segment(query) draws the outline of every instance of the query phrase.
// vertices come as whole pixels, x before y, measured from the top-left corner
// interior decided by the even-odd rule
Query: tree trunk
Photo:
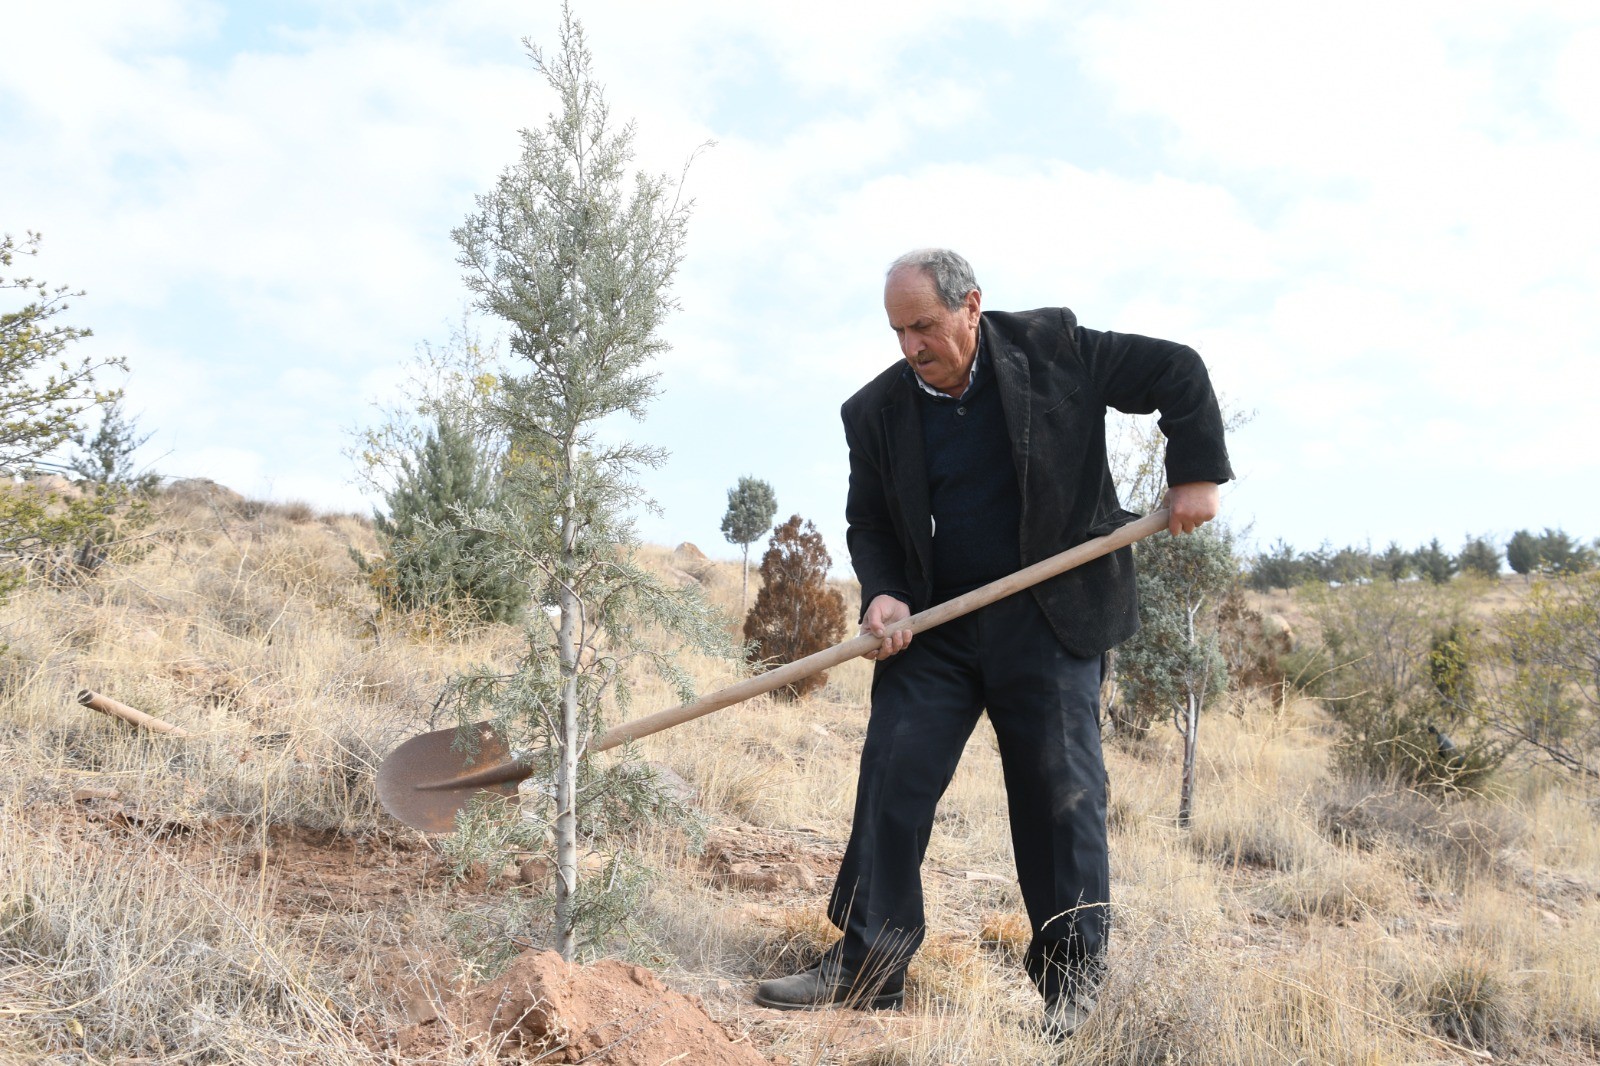
[[[1197,732],[1200,710],[1209,685],[1208,670],[1202,672],[1197,693],[1192,672],[1188,678],[1183,734],[1184,747],[1178,816],[1178,827],[1187,829],[1191,823],[1194,778],[1194,765],[1197,743]],[[1200,601],[1191,603],[1187,608],[1187,634],[1189,646],[1193,648],[1196,642],[1195,619],[1204,601],[1203,596]]]
[[[1191,691],[1187,698],[1186,719],[1178,824],[1180,828],[1188,828],[1191,822],[1194,775],[1194,766],[1197,743],[1197,732],[1200,699]]]
[[[576,954],[575,901],[578,878],[577,825],[576,813],[578,764],[580,751],[578,692],[579,644],[577,637],[581,606],[570,585],[564,582],[559,600],[561,614],[558,632],[558,653],[562,676],[559,736],[555,738],[558,754],[556,789],[556,816],[553,828],[556,861],[555,904],[557,947],[565,961],[573,962]],[[577,526],[574,501],[569,495],[562,523],[562,566],[559,572],[569,577],[576,569],[575,549]]]
[[[748,568],[748,558],[749,544],[743,544],[742,584],[741,593],[741,621],[747,612]]]

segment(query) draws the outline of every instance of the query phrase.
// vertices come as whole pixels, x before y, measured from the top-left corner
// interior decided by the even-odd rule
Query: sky
[[[1224,517],[1252,543],[1414,545],[1554,526],[1588,539],[1600,534],[1600,369],[1600,7],[1590,1],[1297,4],[1185,0],[812,3],[575,2],[614,116],[636,122],[637,163],[649,172],[686,172],[694,208],[650,415],[626,433],[672,454],[642,481],[660,512],[639,511],[642,539],[736,557],[718,531],[728,489],[744,474],[773,484],[781,512],[813,519],[842,564],[847,463],[838,405],[899,355],[881,305],[883,267],[914,246],[953,246],[974,264],[987,308],[1071,307],[1085,326],[1180,340],[1201,352],[1227,409],[1248,418],[1229,440],[1237,479],[1223,490]],[[163,475],[211,478],[249,495],[368,512],[348,449],[398,391],[419,344],[444,345],[470,308],[450,234],[519,151],[518,129],[543,126],[552,102],[521,41],[555,47],[560,5],[501,0],[252,4],[174,0],[0,3],[0,232],[44,234],[31,274],[84,291],[66,320],[94,330],[83,352],[125,358],[127,409],[152,436],[140,456]]]

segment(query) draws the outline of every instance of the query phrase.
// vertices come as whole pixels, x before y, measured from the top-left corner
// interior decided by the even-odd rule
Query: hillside
[[[658,878],[573,1011],[635,1010],[633,1027],[571,1035],[592,1062],[634,1062],[657,1037],[683,1061],[897,1064],[1592,1062],[1600,1058],[1600,835],[1594,802],[1532,772],[1507,773],[1494,794],[1437,800],[1414,792],[1355,787],[1330,775],[1328,712],[1310,700],[1243,704],[1203,721],[1194,829],[1176,829],[1178,742],[1170,730],[1109,750],[1115,919],[1111,976],[1094,1022],[1059,1050],[1028,1034],[1039,1005],[1018,964],[1026,939],[992,734],[980,727],[942,807],[925,871],[931,935],[911,971],[906,1012],[785,1014],[752,1005],[753,980],[804,965],[831,937],[822,906],[845,843],[871,667],[857,660],[799,705],[759,699],[641,742],[644,756],[683,778],[707,824],[702,844],[665,832],[648,841]],[[449,723],[435,703],[448,676],[472,663],[506,662],[519,640],[512,629],[382,617],[349,552],[376,550],[366,521],[249,501],[201,484],[162,497],[154,521],[133,549],[77,583],[25,587],[0,612],[0,1063],[173,1062],[463,1063],[536,1058],[482,1016],[499,968],[529,945],[517,917],[531,889],[513,855],[454,879],[438,843],[393,822],[376,807],[371,774],[384,753],[410,734]],[[739,569],[683,551],[645,548],[647,562],[680,581],[696,581],[731,617],[739,605]],[[76,704],[87,687],[188,729],[183,740],[133,730]],[[665,683],[649,679],[636,694],[638,713],[673,704]],[[728,663],[691,663],[702,692],[734,679]],[[1308,626],[1290,598],[1267,605]],[[714,1060],[695,1040],[731,1049]]]

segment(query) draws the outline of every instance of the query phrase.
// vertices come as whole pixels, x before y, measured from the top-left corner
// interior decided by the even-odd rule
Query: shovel
[[[465,728],[476,730],[478,743],[475,755],[461,750],[462,727],[420,734],[396,747],[383,761],[375,778],[379,797],[386,810],[404,824],[431,834],[453,832],[456,816],[479,794],[515,797],[518,783],[532,774],[532,766],[515,758],[504,738],[486,722]],[[712,692],[690,703],[637,718],[606,731],[588,745],[587,752],[606,751],[782,687],[865,654],[880,645],[881,638],[865,633],[796,661]],[[925,631],[1147,537],[1169,526],[1169,510],[1162,508],[1145,517],[887,627],[885,633]]]

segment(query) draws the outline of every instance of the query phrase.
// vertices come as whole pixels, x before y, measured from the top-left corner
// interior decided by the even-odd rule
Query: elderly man
[[[884,305],[904,357],[847,400],[842,410],[851,468],[847,507],[849,549],[862,591],[862,630],[879,636],[901,619],[1106,532],[1136,517],[1120,507],[1107,461],[1104,422],[1107,406],[1129,413],[1162,412],[1172,534],[1189,533],[1217,514],[1218,484],[1231,478],[1219,410],[1205,367],[1192,349],[1168,341],[1085,329],[1065,307],[1010,313],[981,311],[981,293],[968,262],[948,249],[926,249],[899,257],[887,272]],[[830,901],[829,917],[843,934],[816,968],[760,984],[755,999],[766,1006],[793,1009],[845,1004],[878,1008],[900,1006],[905,966],[925,935],[920,870],[938,804],[980,714],[987,711],[997,737],[1007,792],[1015,863],[1033,934],[1025,964],[1046,1002],[1045,1029],[1056,1037],[1070,1035],[1092,1011],[1109,934],[1105,769],[1100,745],[1098,704],[1103,652],[1135,633],[1138,623],[1132,552],[1124,549],[925,633],[886,635],[878,649],[851,836]]]

